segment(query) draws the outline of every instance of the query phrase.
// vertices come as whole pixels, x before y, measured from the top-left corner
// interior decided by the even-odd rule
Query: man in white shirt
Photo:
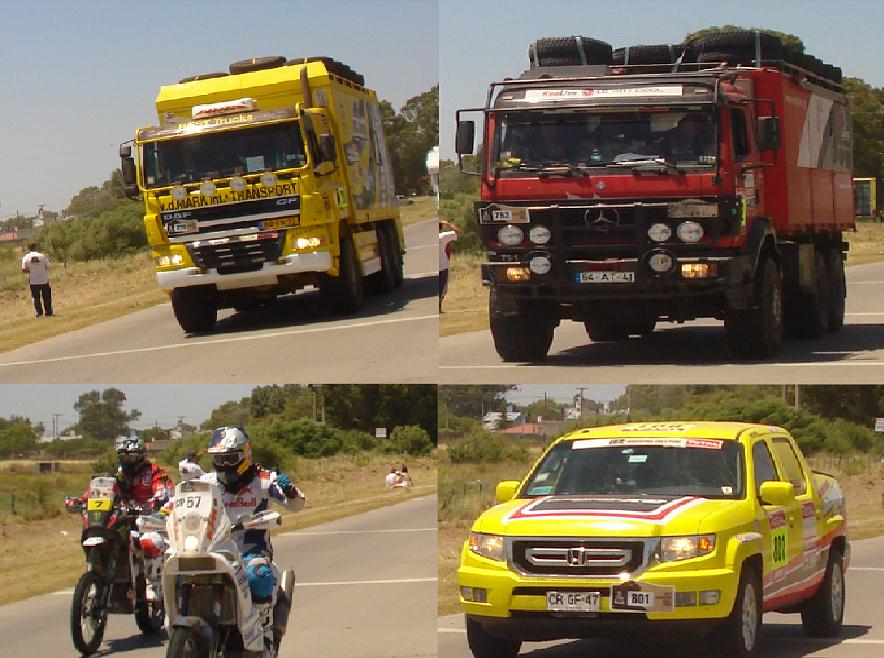
[[[186,481],[198,478],[205,474],[204,472],[197,462],[198,454],[193,451],[189,451],[184,459],[179,462],[178,466],[182,481]]]
[[[387,475],[385,479],[386,488],[393,488],[398,482],[400,477],[400,473],[394,467]]]
[[[22,259],[21,267],[23,273],[28,273],[31,293],[37,318],[44,316],[53,316],[51,294],[48,276],[48,270],[51,264],[47,256],[37,251],[37,243],[30,243],[28,247],[29,251]]]
[[[457,239],[460,232],[454,225],[444,220],[440,220],[439,225],[439,256],[440,260],[439,271],[439,280],[440,288],[439,307],[440,313],[442,310],[442,301],[447,292],[448,282],[449,265],[451,250],[451,243]]]

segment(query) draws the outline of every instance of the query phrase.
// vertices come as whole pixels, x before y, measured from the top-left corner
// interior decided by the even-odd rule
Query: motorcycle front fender
[[[189,628],[197,636],[200,647],[200,654],[205,656],[214,655],[215,646],[213,629],[208,625],[204,619],[196,616],[181,616],[175,618],[172,624],[172,628]]]

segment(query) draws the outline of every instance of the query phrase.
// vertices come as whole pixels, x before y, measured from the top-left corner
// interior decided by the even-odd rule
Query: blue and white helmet
[[[252,463],[251,441],[242,427],[226,426],[214,429],[207,451],[211,458],[214,470],[218,473],[218,479],[228,485],[232,485],[247,472]]]

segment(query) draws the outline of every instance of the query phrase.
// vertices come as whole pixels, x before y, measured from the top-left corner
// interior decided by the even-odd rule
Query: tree
[[[778,37],[783,44],[791,47],[803,53],[805,48],[802,40],[794,34],[786,33],[764,28],[748,28],[732,25],[724,25],[722,26],[711,26],[686,35],[683,41],[685,43],[692,41],[717,33],[726,31],[751,30],[758,30],[763,33],[772,35]]]
[[[429,183],[426,168],[426,154],[431,148],[439,143],[438,116],[438,85],[425,92],[409,99],[397,114],[388,101],[381,101],[380,106],[382,121],[392,162],[397,188],[401,191],[417,192],[426,189]]]
[[[208,430],[225,426],[245,426],[251,418],[250,411],[250,398],[246,397],[239,402],[233,401],[227,401],[212,411],[210,417],[201,424],[201,429]]]
[[[851,102],[851,113],[853,121],[853,152],[854,176],[876,178],[879,191],[884,180],[884,88],[874,88],[858,78],[845,78],[843,83]]]
[[[412,384],[329,385],[323,386],[327,422],[343,429],[357,429],[373,433],[376,427],[386,427],[390,431],[397,426],[414,425],[422,427],[435,443],[437,439],[437,386],[422,384]]]
[[[80,395],[74,406],[79,415],[79,421],[76,426],[77,431],[89,438],[111,441],[118,436],[127,435],[131,432],[130,423],[141,417],[141,411],[134,409],[127,413],[124,409],[126,398],[125,394],[118,389],[111,387],[101,392],[94,390]]]
[[[514,389],[514,385],[454,385],[439,388],[439,402],[450,414],[475,418],[481,418],[486,411],[505,409],[506,404],[505,395],[508,391]]]
[[[37,430],[31,423],[29,419],[16,416],[12,416],[8,419],[0,418],[0,457],[4,458],[15,457],[32,453],[36,448]]]

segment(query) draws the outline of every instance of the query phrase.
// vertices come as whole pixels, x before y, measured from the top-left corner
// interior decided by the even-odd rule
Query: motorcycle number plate
[[[89,498],[87,504],[87,511],[109,511],[112,506],[112,500],[107,498]]]

